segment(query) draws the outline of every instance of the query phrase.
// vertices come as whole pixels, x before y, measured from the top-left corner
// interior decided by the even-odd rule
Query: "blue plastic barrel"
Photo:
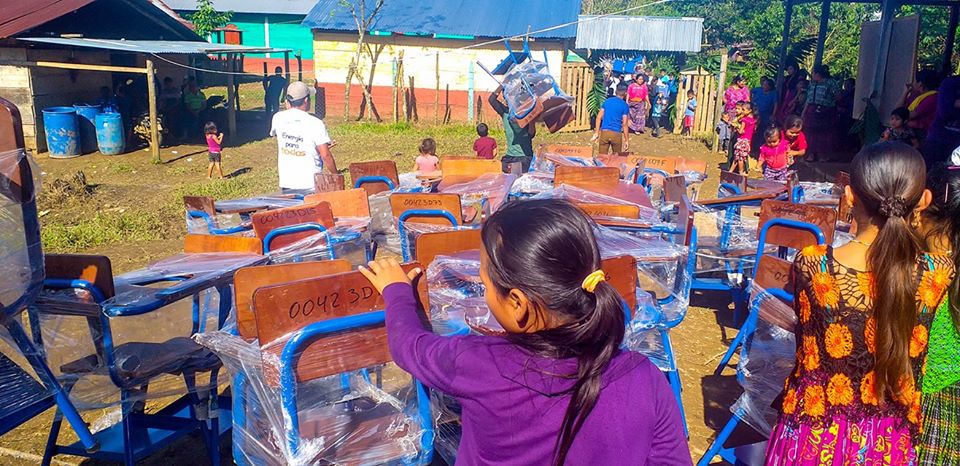
[[[112,112],[98,113],[95,118],[96,128],[96,136],[99,149],[103,155],[117,155],[122,154],[125,146],[124,135],[124,131],[121,114]]]
[[[76,110],[72,107],[50,107],[42,110],[46,141],[50,158],[67,158],[79,156],[79,131]]]
[[[96,133],[96,116],[101,110],[99,105],[76,104],[74,107],[78,116],[78,120],[79,128],[81,153],[86,154],[96,151],[98,147]]]

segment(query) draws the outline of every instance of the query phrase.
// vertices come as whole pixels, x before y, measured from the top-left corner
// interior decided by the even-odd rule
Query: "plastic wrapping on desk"
[[[835,183],[811,182],[800,182],[800,186],[803,187],[805,203],[811,203],[819,205],[829,205],[834,206],[838,205],[842,193],[836,187]]]
[[[573,99],[562,93],[557,82],[550,73],[547,63],[532,60],[528,60],[514,66],[505,74],[502,82],[503,88],[503,97],[509,108],[513,117],[517,119],[521,126],[525,127],[531,122],[540,120],[546,124],[550,132],[555,132],[564,126],[572,116],[571,106]],[[569,118],[563,114],[569,112]]]
[[[40,184],[39,175],[40,171],[32,159],[22,150],[0,152],[0,275],[3,279],[0,283],[0,311],[22,311],[22,305],[32,299],[38,291],[44,277],[43,260],[40,240],[39,225],[35,223],[30,226],[25,225],[25,217],[36,217],[36,190],[23,190],[19,175],[19,165],[25,163],[29,164],[34,175],[32,182],[35,189],[39,189]],[[33,211],[24,215],[27,209]],[[13,306],[20,309],[6,309]]]
[[[35,317],[30,321],[39,325],[32,332],[42,343],[45,359],[57,378],[69,392],[70,399],[80,410],[120,409],[120,386],[136,387],[149,385],[148,390],[133,390],[129,400],[135,402],[183,395],[189,392],[209,394],[212,372],[220,366],[217,357],[189,339],[193,334],[216,330],[218,326],[232,311],[229,287],[222,287],[223,295],[210,283],[179,299],[168,301],[158,300],[155,295],[169,282],[160,282],[148,286],[119,284],[114,302],[131,301],[125,306],[142,305],[156,308],[152,311],[112,317],[87,290],[45,288],[31,310]],[[188,386],[182,375],[184,371],[196,371],[195,385]],[[100,420],[104,428],[114,423],[109,417]]]
[[[510,174],[481,174],[474,180],[463,183],[451,185],[443,188],[442,193],[460,194],[462,207],[465,212],[470,208],[489,213],[495,212],[506,200],[512,188],[518,177]],[[472,217],[476,219],[475,223],[479,223],[479,216],[472,216],[464,215],[464,219]]]
[[[658,221],[660,217],[659,213],[656,209],[638,204],[606,194],[599,193],[574,186],[564,184],[558,187],[554,187],[544,190],[532,197],[538,199],[564,199],[577,204],[621,205],[626,205],[637,206],[639,209],[639,218],[648,222],[653,222]]]
[[[545,172],[537,171],[526,173],[517,178],[510,190],[510,194],[519,196],[536,194],[553,189],[553,179],[552,172]]]
[[[743,421],[765,436],[769,435],[778,415],[777,410],[772,406],[777,397],[782,393],[785,379],[795,367],[796,355],[796,347],[795,336],[792,330],[796,323],[796,314],[790,304],[785,303],[760,289],[756,289],[754,295],[761,305],[752,335],[746,341],[741,349],[737,378],[744,390],[741,396],[731,408],[732,412],[737,413]]]
[[[421,443],[426,431],[415,416],[421,408],[418,404],[417,391],[410,376],[392,364],[381,365],[339,375],[329,376],[307,381],[296,381],[293,386],[277,385],[275,375],[280,369],[280,359],[271,350],[289,340],[289,335],[263,345],[258,342],[246,342],[238,336],[225,332],[212,332],[195,336],[196,341],[219,356],[231,377],[233,401],[233,460],[239,464],[277,464],[300,465],[327,464],[397,464],[405,460],[412,460],[422,453]],[[292,429],[293,420],[284,409],[284,399],[296,395],[298,436]],[[323,352],[323,340],[311,343],[311,350]],[[363,352],[366,347],[341,347],[336,350]],[[290,447],[290,437],[296,435],[296,450]]]
[[[697,171],[683,170],[678,173],[684,176],[685,182],[689,185],[695,183],[701,183],[705,181],[708,177],[706,173],[701,172]]]
[[[389,200],[390,195],[395,192],[429,192],[429,189],[423,187],[416,177],[417,173],[401,173],[399,176],[400,186],[396,191],[385,191],[372,195],[368,198],[370,214],[369,236],[376,242],[379,247],[396,254],[401,254],[400,238]]]
[[[271,263],[280,263],[337,259],[345,259],[355,266],[366,264],[369,260],[371,239],[369,226],[371,220],[358,218],[342,218],[335,228],[321,232],[316,232],[297,241],[277,249],[270,250],[268,254]]]
[[[266,256],[251,254],[223,253],[196,253],[194,254],[180,254],[166,258],[151,264],[139,270],[116,276],[114,282],[117,289],[116,295],[102,303],[104,308],[114,315],[130,313],[140,313],[163,306],[167,303],[189,296],[198,291],[220,284],[228,285],[234,272],[240,268],[262,264],[267,260]]]
[[[297,206],[303,204],[303,200],[292,197],[275,196],[265,195],[246,198],[216,201],[215,206],[218,211],[248,211],[250,212],[258,210],[283,208]]]
[[[219,213],[211,215],[204,213],[194,213],[188,212],[184,215],[188,234],[220,234],[244,236],[255,236],[250,226],[249,221],[245,221],[240,214],[234,213]]]

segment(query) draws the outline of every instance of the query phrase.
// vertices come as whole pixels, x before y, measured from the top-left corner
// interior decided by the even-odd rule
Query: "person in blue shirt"
[[[778,94],[775,88],[775,82],[766,76],[761,79],[761,86],[752,90],[751,97],[751,101],[757,106],[759,118],[757,129],[758,133],[762,133],[765,129],[774,124],[773,115],[777,102],[777,98]],[[762,138],[754,138],[754,147],[758,149],[763,142]]]
[[[683,126],[681,136],[690,137],[692,136],[692,129],[698,104],[695,91],[691,89],[687,91],[687,102],[684,114]]]
[[[659,137],[661,129],[664,125],[663,119],[666,114],[666,111],[669,104],[669,89],[665,81],[661,80],[658,83],[656,94],[652,99],[651,121],[653,128],[652,137]]]
[[[592,141],[598,141],[599,146],[598,153],[603,154],[612,153],[617,154],[629,150],[629,107],[625,100],[627,86],[621,83],[616,87],[616,95],[607,98],[603,104],[596,118],[595,131]]]

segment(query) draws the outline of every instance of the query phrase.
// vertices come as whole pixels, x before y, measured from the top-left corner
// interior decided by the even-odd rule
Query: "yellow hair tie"
[[[602,269],[598,269],[587,276],[582,282],[581,286],[586,292],[593,293],[597,285],[601,282],[606,281],[606,274]]]

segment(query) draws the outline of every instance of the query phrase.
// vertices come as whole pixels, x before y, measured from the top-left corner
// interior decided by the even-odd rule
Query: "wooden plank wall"
[[[0,95],[17,105],[21,111],[26,149],[36,152],[47,151],[42,121],[42,108],[65,105],[71,107],[74,103],[87,102],[95,102],[99,96],[99,87],[104,86],[112,87],[112,72],[77,71],[49,68],[33,68],[13,66],[0,66]],[[63,50],[29,50],[25,48],[7,47],[0,47],[0,60],[19,61],[32,61],[75,62],[89,64],[110,65],[110,53],[101,51]]]
[[[696,111],[692,133],[712,133],[716,125],[714,118],[718,98],[717,91],[716,78],[701,68],[695,71],[684,72],[680,74],[685,80],[678,89],[676,105],[677,116],[675,121],[678,123],[674,129],[674,133],[679,134],[682,129],[682,122],[687,102],[687,90],[694,89],[698,105]]]
[[[563,63],[561,70],[561,81],[560,86],[563,91],[574,98],[574,120],[564,127],[561,131],[567,132],[574,131],[584,131],[591,129],[590,120],[590,115],[587,109],[587,97],[593,86],[594,80],[594,74],[592,69],[587,63]]]

